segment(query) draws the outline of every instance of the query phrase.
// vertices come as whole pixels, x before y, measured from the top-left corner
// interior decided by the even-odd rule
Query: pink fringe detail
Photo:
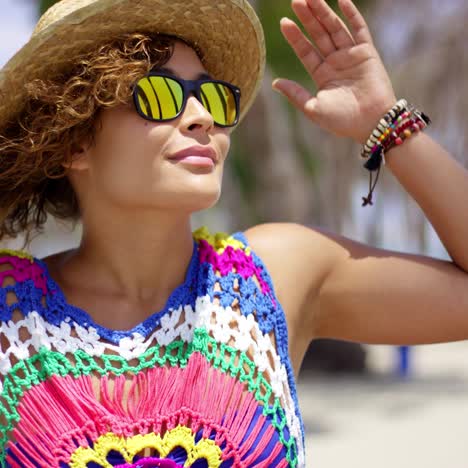
[[[226,247],[226,248],[222,254],[218,254],[214,248],[205,240],[200,240],[199,242],[200,262],[205,262],[209,263],[218,271],[224,276],[228,273],[234,270],[245,279],[246,279],[255,275],[261,287],[261,289],[263,294],[269,294],[271,290],[268,284],[263,280],[261,271],[255,264],[252,257],[246,254],[244,250],[239,249],[235,249],[231,246]]]
[[[18,408],[21,420],[12,433],[18,444],[9,443],[10,450],[21,462],[23,467],[32,466],[31,460],[42,466],[58,466],[59,462],[69,463],[71,456],[79,446],[88,448],[89,440],[96,441],[100,435],[110,432],[120,436],[131,437],[137,434],[157,433],[162,434],[180,425],[188,427],[195,433],[202,429],[205,438],[215,435],[215,443],[225,445],[222,456],[223,460],[231,459],[236,467],[252,466],[274,437],[275,431],[263,415],[257,415],[255,423],[247,436],[248,430],[255,418],[258,404],[246,387],[231,376],[211,367],[201,353],[194,353],[190,358],[186,368],[154,368],[131,377],[131,383],[126,385],[126,376],[102,377],[98,388],[94,390],[91,376],[85,376],[77,378],[53,376],[46,382],[34,387],[25,394]],[[272,462],[284,446],[278,440],[268,459]],[[260,431],[267,424],[261,443],[257,441]],[[270,466],[264,460],[259,466]],[[125,387],[129,389],[125,403]],[[95,391],[99,392],[100,400],[96,399]]]
[[[11,270],[9,270],[0,272],[0,285],[8,277],[13,277],[16,282],[23,282],[32,278],[35,286],[45,294],[47,293],[47,287],[45,275],[41,267],[27,258],[24,258],[12,256],[2,256],[0,259],[0,265],[7,264],[13,265]]]

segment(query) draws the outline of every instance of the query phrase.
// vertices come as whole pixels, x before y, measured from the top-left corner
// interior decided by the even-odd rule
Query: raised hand
[[[307,34],[303,33],[296,23],[286,18],[281,19],[281,30],[284,36],[316,84],[318,90],[315,96],[296,82],[285,79],[274,80],[273,87],[282,93],[313,122],[336,135],[350,137],[363,144],[379,120],[395,103],[396,99],[390,80],[372,40],[368,27],[361,14],[351,0],[339,0],[339,6],[351,28],[349,28],[323,0],[292,0],[292,7],[303,26]]]

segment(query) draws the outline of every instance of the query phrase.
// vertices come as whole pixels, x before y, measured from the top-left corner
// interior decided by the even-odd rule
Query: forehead
[[[166,64],[162,68],[184,79],[194,79],[201,75],[207,75],[208,73],[195,50],[185,43],[176,40],[174,44],[173,54]]]

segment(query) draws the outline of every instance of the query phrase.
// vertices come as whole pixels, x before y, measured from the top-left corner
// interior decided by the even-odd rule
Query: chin
[[[190,211],[194,212],[206,210],[211,208],[216,205],[219,200],[220,196],[220,192],[210,194],[196,195],[194,194],[189,203],[191,207]]]
[[[218,202],[221,194],[221,190],[197,190],[182,192],[172,193],[167,201],[164,205],[171,210],[189,212],[203,211],[212,207]],[[157,207],[161,207],[160,202]]]

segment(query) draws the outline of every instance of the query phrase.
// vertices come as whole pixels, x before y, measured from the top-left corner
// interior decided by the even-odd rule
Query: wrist
[[[394,107],[397,102],[397,99],[395,95],[392,95],[373,104],[373,105],[364,110],[365,114],[369,116],[366,123],[361,130],[358,135],[354,138],[357,143],[364,145],[373,131],[377,126],[379,122],[388,111]]]
[[[372,205],[372,200],[373,192],[377,183],[382,163],[385,163],[385,153],[396,147],[403,145],[405,141],[426,128],[431,122],[430,118],[422,112],[410,105],[405,99],[401,99],[381,118],[362,147],[361,156],[367,160],[364,166],[370,173],[369,192],[368,196],[363,198],[363,206]],[[375,180],[372,173],[376,173]]]

